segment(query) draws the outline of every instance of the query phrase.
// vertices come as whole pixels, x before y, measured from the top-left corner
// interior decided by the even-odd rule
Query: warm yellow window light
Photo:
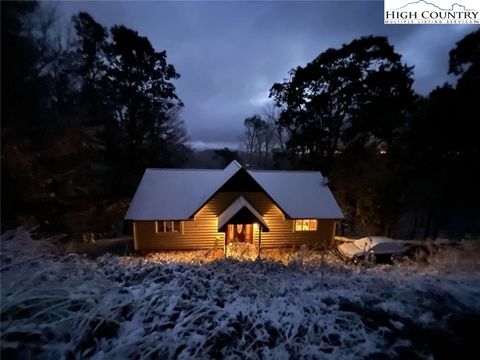
[[[295,222],[295,231],[316,231],[317,229],[317,220],[315,219],[296,219]]]

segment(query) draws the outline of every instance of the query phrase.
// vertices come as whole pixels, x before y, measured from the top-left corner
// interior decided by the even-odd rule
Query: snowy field
[[[457,359],[478,358],[478,336],[480,328],[480,260],[478,248],[470,244],[461,249],[433,255],[427,264],[406,263],[370,267],[345,265],[329,253],[323,255],[306,251],[271,251],[264,254],[269,260],[253,261],[228,259],[215,260],[212,252],[161,253],[144,257],[124,257],[108,255],[92,260],[75,254],[63,255],[47,240],[32,240],[28,232],[20,230],[1,237],[1,341],[2,359],[126,359],[404,359]]]

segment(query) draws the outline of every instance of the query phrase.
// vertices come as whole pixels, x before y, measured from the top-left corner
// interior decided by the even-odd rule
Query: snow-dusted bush
[[[462,271],[471,272],[480,270],[480,240],[464,240],[456,247],[451,247],[445,246],[437,251],[434,251],[428,259],[428,262],[431,267],[444,272],[455,272]]]
[[[1,345],[3,354],[15,354],[19,357],[37,355],[42,358],[61,358],[70,354],[85,355],[94,348],[97,336],[110,336],[116,333],[124,306],[131,303],[120,285],[111,282],[99,271],[95,263],[73,254],[65,256],[58,254],[54,246],[48,241],[36,241],[31,239],[29,233],[20,229],[15,237],[2,237],[1,268]]]
[[[3,358],[83,358],[106,359],[140,358],[183,359],[198,358],[263,359],[316,358],[327,359],[390,358],[428,358],[439,354],[461,358],[473,347],[469,326],[478,324],[480,316],[480,277],[478,267],[471,267],[469,271],[455,271],[453,266],[446,271],[432,262],[414,268],[407,264],[371,267],[347,266],[339,262],[332,253],[305,249],[296,252],[284,249],[262,251],[262,258],[257,260],[215,259],[219,255],[209,251],[168,253],[125,257],[107,255],[93,261],[79,255],[63,255],[47,240],[32,240],[27,232],[20,230],[1,239],[1,345]]]

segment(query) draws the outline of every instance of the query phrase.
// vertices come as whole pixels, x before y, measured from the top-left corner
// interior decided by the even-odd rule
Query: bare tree
[[[262,130],[262,125],[263,121],[259,115],[255,115],[244,120],[245,131],[243,137],[243,141],[245,149],[246,155],[246,162],[248,166],[253,167],[258,165],[258,153],[260,146],[259,144],[260,134]]]
[[[243,140],[246,156],[246,161],[249,166],[254,167],[261,167],[265,168],[270,166],[273,155],[273,151],[278,145],[275,124],[271,118],[266,117],[266,120],[262,119],[258,114],[244,120],[245,132],[243,136]]]
[[[271,146],[271,150],[278,148],[279,151],[283,153],[285,150],[285,144],[287,140],[287,134],[284,127],[280,126],[279,121],[280,111],[278,107],[273,103],[269,103],[264,107],[263,114],[266,121],[273,131],[273,137]]]

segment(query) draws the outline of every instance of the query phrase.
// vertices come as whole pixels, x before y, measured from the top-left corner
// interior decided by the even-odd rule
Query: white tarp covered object
[[[197,211],[234,175],[243,168],[237,161],[234,161],[223,170],[157,169],[146,169],[125,217],[126,220],[183,220],[192,218]],[[342,219],[343,215],[330,190],[326,185],[320,172],[286,171],[247,171],[281,209],[287,218]]]

